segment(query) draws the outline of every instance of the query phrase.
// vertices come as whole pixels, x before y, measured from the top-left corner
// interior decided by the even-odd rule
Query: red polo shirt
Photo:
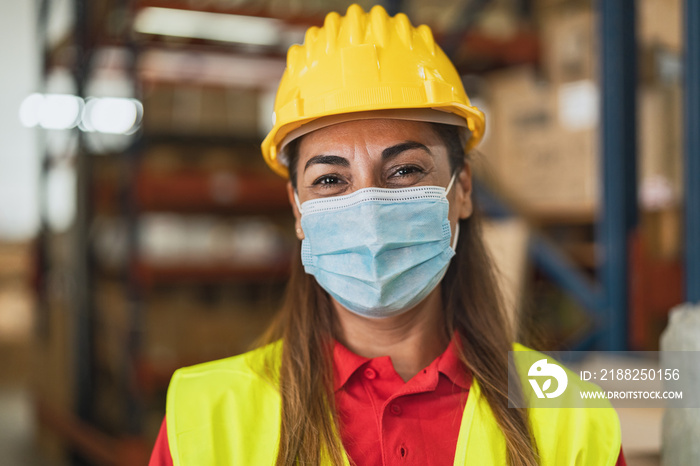
[[[423,466],[452,465],[463,411],[471,383],[471,376],[458,358],[452,341],[443,354],[434,360],[431,364],[405,383],[394,369],[390,357],[366,358],[356,355],[339,343],[334,347],[334,387],[342,441],[347,453],[357,466],[369,466],[418,465]],[[164,419],[151,458],[149,466],[173,466],[167,439],[166,424]],[[627,466],[621,450],[616,466]]]

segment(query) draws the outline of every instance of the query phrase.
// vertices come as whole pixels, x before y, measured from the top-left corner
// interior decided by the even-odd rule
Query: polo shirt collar
[[[471,385],[472,379],[471,373],[458,357],[457,348],[456,334],[451,340],[447,348],[437,359],[437,370],[448,378],[454,384],[465,390],[469,389]],[[352,352],[336,340],[334,347],[333,354],[334,384],[334,391],[337,391],[343,387],[354,373],[370,360],[370,358],[363,357]]]
[[[337,391],[344,386],[350,377],[364,364],[371,359],[363,357],[352,352],[339,342],[336,340],[334,348],[333,360],[334,378],[334,391]]]

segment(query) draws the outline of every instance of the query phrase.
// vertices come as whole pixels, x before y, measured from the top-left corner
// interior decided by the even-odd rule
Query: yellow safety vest
[[[169,447],[175,466],[219,466],[234,465],[257,466],[274,465],[277,455],[280,432],[281,398],[277,387],[251,367],[271,352],[281,355],[281,342],[242,355],[181,369],[174,374],[167,395],[166,421]],[[616,413],[605,400],[605,408],[529,408],[530,421],[543,466],[614,466],[617,460],[621,443],[619,422]],[[470,389],[463,415],[453,465],[506,465],[505,439],[486,400],[481,396],[478,382],[474,380]],[[569,371],[569,386],[591,388]],[[516,344],[514,349],[519,351],[528,349]],[[531,352],[535,359],[541,353]]]

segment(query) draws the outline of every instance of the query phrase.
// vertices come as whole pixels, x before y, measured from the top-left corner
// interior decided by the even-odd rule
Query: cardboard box
[[[599,47],[598,14],[596,9],[589,0],[537,0],[534,8],[541,27],[543,62],[546,76],[556,83],[582,79],[592,79],[597,76],[598,54]],[[636,2],[637,36],[639,43],[644,47],[660,47],[679,54],[682,50],[683,36],[683,7],[682,0],[640,0]],[[630,12],[630,19],[635,12]]]
[[[678,260],[681,256],[682,239],[683,233],[682,210],[676,206],[672,206],[661,209],[649,210],[642,210],[640,221],[648,251],[651,257],[662,260]]]
[[[204,302],[194,289],[182,288],[154,294],[149,298],[144,309],[145,315],[144,354],[154,366],[167,369],[233,355],[245,352],[256,338],[261,334],[269,323],[273,314],[272,308],[255,302],[248,297],[237,295],[233,289],[226,291],[210,302]]]
[[[258,137],[258,95],[257,91],[213,86],[158,84],[147,91],[144,96],[144,127],[146,131],[159,133],[221,135],[247,137]]]
[[[230,134],[250,138],[257,138],[259,133],[258,127],[258,123],[260,119],[259,112],[259,96],[257,92],[250,90],[245,90],[230,88],[224,90],[224,95],[226,106],[226,118],[227,124],[226,131]]]
[[[546,12],[552,8],[571,7],[591,7],[591,0],[534,0],[533,5],[535,11],[541,13]]]
[[[640,0],[636,2],[638,11],[638,37],[641,43],[645,45],[659,45],[670,49],[674,51],[680,52],[682,48],[683,14],[683,5],[682,0]]]
[[[679,84],[667,85],[659,85],[642,87],[639,92],[638,125],[638,188],[641,213],[640,222],[649,252],[652,257],[664,260],[673,260],[680,257],[682,245],[682,210],[679,206],[683,195],[682,109],[682,90]]]
[[[0,280],[20,278],[29,279],[31,275],[34,262],[34,257],[33,244],[26,242],[0,242]]]
[[[13,280],[4,280],[0,281],[0,343],[23,344],[31,341],[33,335],[35,320],[35,301],[34,296],[25,280],[19,279]]]
[[[504,302],[506,315],[517,334],[522,309],[522,299],[528,255],[529,230],[525,221],[517,218],[508,218],[510,219],[490,220],[485,221],[483,227],[483,237],[487,248],[495,264],[497,271],[497,278]]]
[[[585,124],[572,125],[573,117],[562,118],[560,89],[536,80],[534,71],[527,67],[492,75],[489,80],[491,87],[491,140],[489,148],[493,153],[486,154],[495,185],[504,195],[534,214],[549,212],[589,211],[595,208],[598,194],[597,134],[591,117],[582,118]]]
[[[32,350],[31,390],[36,403],[57,412],[70,412],[74,406],[75,361],[74,334],[70,309],[67,302],[61,299],[49,299],[43,312],[47,312],[48,320],[44,330],[36,341]],[[59,463],[63,461],[67,447],[61,437],[53,430],[39,423],[37,431],[37,442],[43,453],[49,458],[54,459]]]
[[[554,84],[558,84],[587,79],[596,79],[598,72],[598,65],[597,15],[591,8],[578,8],[563,7],[547,10],[541,17],[541,31],[543,62],[543,66],[546,77]]]
[[[173,144],[160,144],[149,147],[142,159],[140,168],[145,172],[155,175],[166,175],[181,172],[187,170],[190,166],[187,159],[184,155],[184,149]]]
[[[679,84],[665,85],[647,86],[640,89],[638,101],[638,152],[639,156],[638,163],[640,201],[642,208],[649,210],[663,209],[677,204],[682,197],[683,189],[682,116],[682,90]]]
[[[145,130],[149,132],[161,133],[166,132],[171,129],[172,123],[172,118],[173,100],[174,98],[172,85],[161,84],[156,86],[151,84],[145,91],[143,97],[144,110],[142,123]]]

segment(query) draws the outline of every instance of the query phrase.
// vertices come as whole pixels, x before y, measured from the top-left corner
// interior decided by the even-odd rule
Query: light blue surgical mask
[[[359,315],[376,318],[395,316],[412,308],[426,297],[442,279],[455,252],[458,225],[451,245],[451,231],[448,217],[449,203],[446,197],[455,179],[455,173],[446,189],[438,186],[428,186],[397,189],[365,188],[348,195],[311,200],[300,205],[296,199],[301,215],[301,224],[305,237],[302,243],[301,259],[306,272],[314,276],[319,284],[344,307]]]

